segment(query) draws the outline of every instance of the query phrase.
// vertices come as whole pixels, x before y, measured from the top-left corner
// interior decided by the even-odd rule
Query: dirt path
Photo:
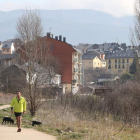
[[[22,128],[22,131],[21,132],[17,132],[17,128],[15,127],[10,127],[2,125],[0,125],[0,140],[55,140],[57,139],[53,136],[51,136],[47,134],[37,131],[33,129],[30,129]],[[10,107],[10,105],[3,105],[5,106],[0,106],[0,109],[2,109]]]
[[[0,139],[3,140],[56,140],[55,137],[51,136],[46,134],[32,129],[28,129],[22,128],[22,131],[21,132],[17,132],[16,133],[17,129],[16,127],[11,127],[1,126],[0,124]]]
[[[11,106],[9,105],[2,105],[1,107],[0,105],[0,109],[10,108],[9,107]]]

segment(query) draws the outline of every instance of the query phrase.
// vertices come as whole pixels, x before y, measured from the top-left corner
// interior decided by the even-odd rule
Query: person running
[[[12,99],[11,106],[11,112],[12,114],[15,113],[15,116],[17,121],[17,125],[18,129],[17,132],[21,132],[21,127],[22,121],[21,123],[22,115],[23,114],[25,114],[26,110],[26,100],[22,97],[21,96],[21,92],[17,92],[17,96]],[[14,107],[14,111],[13,109]]]

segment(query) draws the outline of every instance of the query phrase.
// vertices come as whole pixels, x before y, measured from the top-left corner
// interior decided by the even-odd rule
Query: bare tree
[[[132,28],[130,33],[131,33],[130,39],[133,46],[137,46],[137,48],[140,44],[140,0],[135,0],[134,13],[134,18],[135,16],[134,23],[134,28]]]
[[[42,99],[42,88],[47,87],[47,90],[50,89],[51,85],[53,85],[53,78],[55,77],[57,70],[58,72],[59,65],[58,60],[52,56],[50,47],[50,43],[46,40],[42,38],[43,32],[43,28],[41,23],[42,21],[40,14],[38,11],[26,11],[18,20],[16,28],[18,33],[17,37],[23,42],[23,44],[17,51],[20,55],[20,60],[21,58],[20,64],[21,68],[25,70],[26,74],[27,86],[24,91],[24,97],[25,95],[28,103],[28,106],[32,116],[34,116],[36,112],[46,100],[46,98]],[[47,91],[50,92],[50,91],[51,90]]]
[[[134,75],[135,75],[135,79],[138,81],[139,81],[140,75],[139,70],[140,72],[140,64],[139,66],[140,60],[139,61],[140,53],[140,0],[135,0],[134,13],[134,18],[135,16],[134,23],[134,27],[130,29],[130,40],[132,45],[135,49],[135,56],[136,54],[135,58],[136,66],[136,71]]]

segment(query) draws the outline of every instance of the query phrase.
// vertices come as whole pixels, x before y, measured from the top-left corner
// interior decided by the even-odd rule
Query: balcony
[[[74,63],[78,63],[78,58],[74,58],[73,61]]]
[[[75,79],[73,80],[72,81],[72,85],[75,85],[77,83]]]
[[[74,70],[74,73],[78,73],[79,72],[77,68],[74,68],[73,72]]]
[[[79,69],[79,73],[82,73],[82,69],[83,68]]]

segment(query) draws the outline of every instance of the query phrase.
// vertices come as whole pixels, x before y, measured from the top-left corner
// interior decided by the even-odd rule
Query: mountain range
[[[42,19],[42,23],[44,30],[44,36],[45,36],[47,32],[51,32],[54,36],[58,36],[61,35],[66,38],[67,42],[73,45],[78,45],[78,43],[101,44],[105,42],[111,43],[112,42],[127,43],[127,45],[130,45],[129,37],[130,31],[130,27],[132,27],[134,22],[134,16],[115,17],[107,13],[102,12],[93,10],[84,10],[80,9],[82,10],[39,10],[41,14]],[[24,10],[13,10],[15,11],[3,12],[5,11],[0,11],[0,41],[4,41],[8,39],[12,39],[15,38],[16,34],[16,25],[17,19],[26,11]]]

